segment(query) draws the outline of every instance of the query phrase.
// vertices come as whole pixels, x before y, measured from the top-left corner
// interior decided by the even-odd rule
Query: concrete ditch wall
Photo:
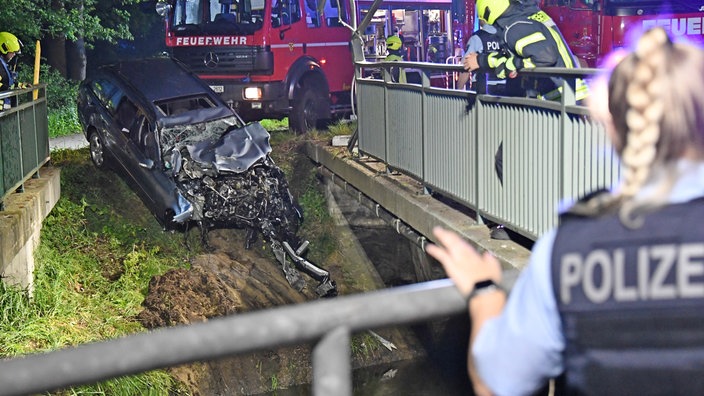
[[[43,166],[34,177],[25,182],[23,191],[11,194],[4,200],[4,210],[0,211],[0,275],[5,283],[12,285],[18,285],[28,290],[31,296],[33,289],[33,274],[35,265],[34,252],[39,243],[40,233],[43,221],[55,205],[60,196],[60,169],[48,166]]]

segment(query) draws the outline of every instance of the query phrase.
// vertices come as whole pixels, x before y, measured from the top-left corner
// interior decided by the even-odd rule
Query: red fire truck
[[[319,8],[317,0],[165,0],[157,3],[157,12],[165,17],[166,43],[175,58],[186,64],[227,101],[246,120],[251,121],[266,118],[282,118],[288,116],[291,130],[302,133],[321,122],[351,111],[351,86],[354,73],[350,43],[351,31],[345,24],[350,14],[345,1],[327,0]]]
[[[541,0],[541,8],[550,15],[558,26],[573,52],[588,67],[598,67],[601,58],[614,49],[630,45],[629,34],[637,33],[655,26],[662,26],[671,33],[675,39],[685,37],[690,40],[701,41],[704,33],[704,1],[678,0]]]

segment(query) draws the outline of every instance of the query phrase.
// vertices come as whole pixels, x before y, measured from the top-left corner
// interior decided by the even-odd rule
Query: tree
[[[132,40],[134,36],[130,29],[131,13],[136,10],[140,0],[4,0],[3,7],[0,7],[0,25],[20,38],[25,44],[24,51],[34,53],[35,41],[40,40],[42,47],[42,56],[48,64],[59,71],[63,76],[76,80],[82,80],[85,76],[87,60],[86,55],[86,48],[92,46],[97,40],[115,44],[119,40]],[[133,26],[134,30],[148,27]]]

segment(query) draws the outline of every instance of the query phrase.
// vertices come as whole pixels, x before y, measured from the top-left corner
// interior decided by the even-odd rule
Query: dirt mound
[[[260,244],[249,250],[244,248],[243,230],[212,230],[207,237],[212,251],[195,257],[191,263],[191,269],[177,269],[153,278],[150,284],[148,294],[143,304],[144,309],[137,317],[145,327],[152,328],[194,323],[215,317],[263,309],[279,305],[298,303],[317,298],[314,292],[315,283],[311,281],[302,292],[298,292],[288,284],[272,253]],[[243,355],[237,357],[179,367],[171,369],[172,374],[189,387],[190,392],[195,395],[230,394],[256,394],[266,392],[274,386],[285,387],[309,382],[311,372],[309,347],[299,346]]]

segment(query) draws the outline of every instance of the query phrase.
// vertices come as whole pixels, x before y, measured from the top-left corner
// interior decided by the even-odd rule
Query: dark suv
[[[285,258],[290,257],[297,266],[321,281],[319,294],[328,295],[336,289],[326,272],[301,257],[303,244],[296,235],[303,216],[290,193],[283,173],[270,158],[269,133],[258,123],[244,124],[240,117],[215,93],[186,67],[171,58],[153,58],[128,61],[102,67],[79,87],[78,111],[84,134],[89,142],[91,160],[99,168],[109,165],[129,183],[165,229],[175,229],[195,221],[204,231],[214,228],[242,228],[248,230],[248,247],[260,233],[272,246],[285,271],[291,266]]]

